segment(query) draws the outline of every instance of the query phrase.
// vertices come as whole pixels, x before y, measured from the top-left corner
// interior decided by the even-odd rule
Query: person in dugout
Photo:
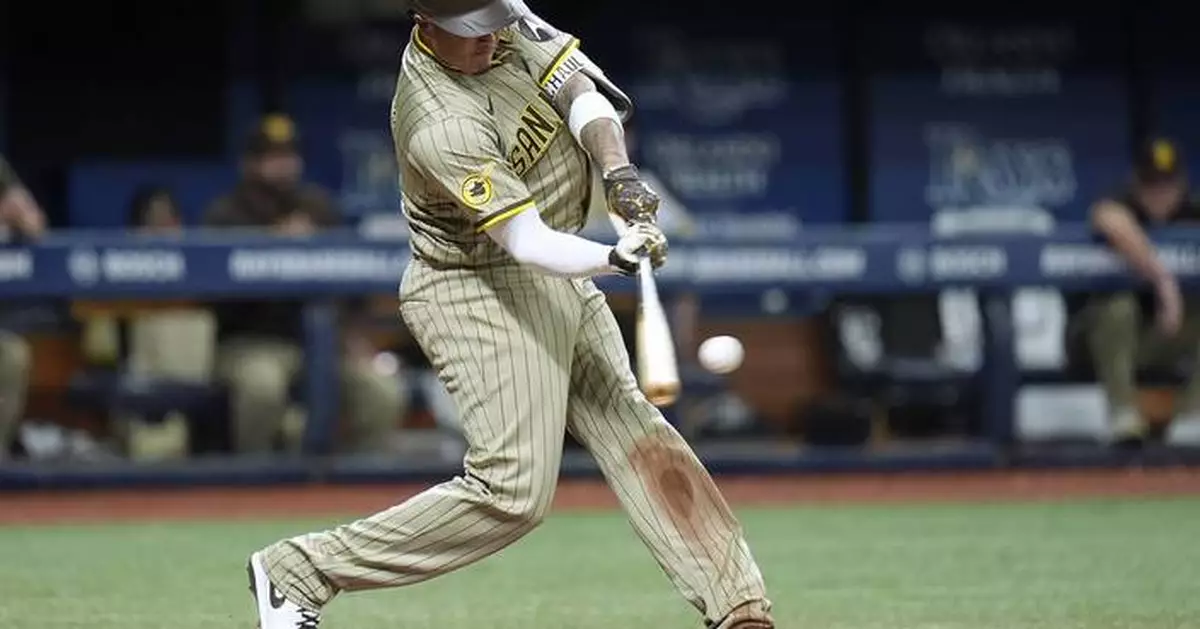
[[[238,453],[260,453],[273,451],[278,444],[292,445],[299,432],[288,418],[297,416],[290,413],[289,385],[299,375],[303,364],[301,302],[280,300],[253,300],[245,301],[222,301],[213,305],[218,331],[216,375],[231,388],[232,443]],[[283,115],[268,115],[252,135],[244,155],[242,180],[232,191],[214,202],[205,215],[205,227],[267,229],[286,237],[301,238],[341,224],[340,214],[327,191],[302,181],[303,165],[292,120]],[[339,426],[338,452],[361,452],[385,449],[403,411],[404,398],[398,374],[374,368],[375,350],[353,321],[345,329],[341,379],[344,425]],[[343,319],[352,318],[356,307],[343,308]]]
[[[4,328],[4,322],[0,319],[0,462],[10,455],[24,408],[32,357],[27,341],[19,335]],[[0,155],[0,240],[13,241],[29,240],[39,237],[45,230],[45,216],[38,204],[6,160]]]
[[[1170,140],[1156,139],[1143,145],[1136,156],[1132,181],[1125,187],[1101,198],[1092,208],[1091,223],[1101,238],[1149,284],[1147,288],[1091,296],[1083,311],[1087,344],[1108,403],[1114,442],[1135,443],[1144,440],[1147,424],[1138,407],[1136,372],[1141,367],[1172,365],[1189,358],[1195,366],[1185,388],[1176,397],[1174,417],[1166,432],[1167,443],[1177,446],[1200,447],[1200,295],[1184,297],[1176,276],[1161,263],[1147,232],[1185,225],[1200,227],[1200,202],[1191,195],[1183,157],[1178,147]]]

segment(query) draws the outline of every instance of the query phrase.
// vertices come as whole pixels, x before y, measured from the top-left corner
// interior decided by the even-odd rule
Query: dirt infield
[[[1200,469],[1134,470],[1085,472],[860,475],[723,478],[718,481],[730,501],[738,506],[772,506],[792,504],[961,501],[978,502],[1033,500],[1041,501],[1083,497],[1119,497],[1200,495]],[[299,487],[68,492],[0,494],[0,524],[32,524],[175,520],[212,520],[340,516],[369,513],[396,504],[424,487],[413,485],[367,485],[363,486],[305,486]],[[563,481],[556,496],[557,509],[608,509],[617,506],[612,492],[600,481]]]

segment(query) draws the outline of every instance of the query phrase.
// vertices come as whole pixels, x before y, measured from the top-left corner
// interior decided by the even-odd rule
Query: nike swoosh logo
[[[287,601],[279,592],[274,585],[270,585],[269,590],[269,601],[272,607],[276,609],[281,608]]]

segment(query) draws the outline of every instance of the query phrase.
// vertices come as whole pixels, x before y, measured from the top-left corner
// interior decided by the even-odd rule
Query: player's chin
[[[477,74],[487,70],[491,67],[491,55],[480,56],[472,57],[470,64],[466,71],[469,74]]]

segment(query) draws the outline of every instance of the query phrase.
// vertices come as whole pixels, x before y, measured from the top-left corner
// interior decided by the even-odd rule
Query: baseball
[[[700,363],[706,370],[718,374],[727,374],[739,368],[744,358],[744,349],[742,344],[736,337],[725,335],[708,338],[699,345],[698,356]]]

